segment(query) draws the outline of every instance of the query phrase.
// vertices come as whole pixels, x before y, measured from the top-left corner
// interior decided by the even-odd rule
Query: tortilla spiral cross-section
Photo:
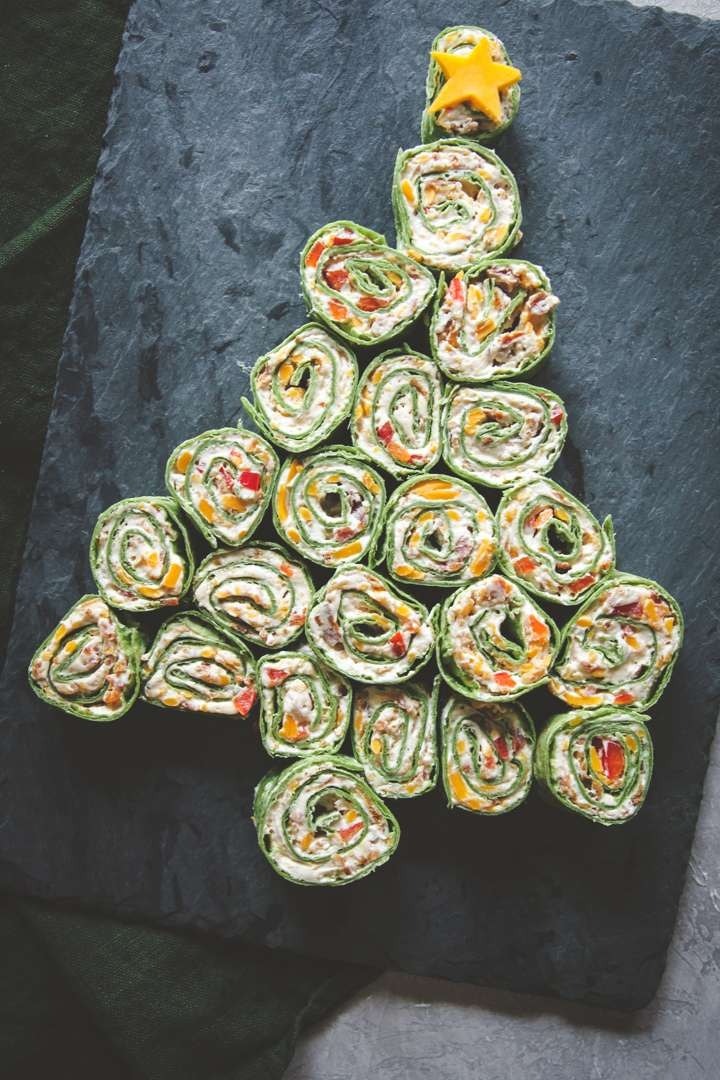
[[[102,597],[95,595],[87,595],[80,598],[63,617],[56,628],[36,651],[29,665],[28,677],[31,688],[43,701],[71,715],[93,721],[113,721],[124,715],[134,703],[140,688],[139,663],[142,646],[141,636],[135,628],[123,625]]]
[[[443,710],[441,721],[442,768],[443,780],[449,805],[473,812],[493,816],[513,810],[525,800],[531,787],[535,733],[533,722],[526,710],[517,702],[470,703],[452,694]]]
[[[306,645],[294,652],[279,652],[262,658],[257,662],[261,701],[260,733],[264,747],[272,757],[301,757],[323,752],[334,752],[340,749],[348,728],[352,703],[352,690],[349,683],[320,662]]]
[[[568,809],[602,825],[609,826],[622,824],[632,819],[642,806],[651,780],[653,765],[653,746],[645,717],[619,709],[599,709],[595,711],[572,711],[553,717],[539,737],[535,761],[535,776],[545,792]]]
[[[302,885],[340,886],[360,879],[384,864],[396,849],[400,834],[400,827],[394,816],[363,779],[361,766],[352,758],[333,754],[316,754],[291,764],[278,774],[268,774],[256,788],[253,813],[260,848],[274,870],[289,881]]]
[[[352,737],[354,754],[363,767],[366,779],[373,789],[384,798],[408,798],[418,796],[432,789],[436,784],[437,764],[436,713],[439,681],[436,677],[431,688],[420,682],[409,682],[397,687],[357,686],[354,697]]]

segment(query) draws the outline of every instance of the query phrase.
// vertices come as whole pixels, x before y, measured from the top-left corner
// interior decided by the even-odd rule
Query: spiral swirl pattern
[[[614,539],[611,521],[608,517],[601,527],[587,508],[555,482],[545,478],[535,478],[519,484],[505,492],[498,508],[498,528],[500,544],[499,561],[504,572],[540,598],[564,605],[573,605],[581,602],[614,566]]]
[[[405,350],[395,350],[380,355],[367,366],[360,380],[351,428],[353,442],[360,451],[394,476],[409,474],[431,468],[440,457],[440,419],[442,395],[442,382],[435,362],[421,354]]]
[[[494,563],[497,551],[494,518],[484,498],[466,482],[438,474],[427,474],[419,478],[413,478],[400,485],[390,498],[385,515],[384,548],[377,559],[385,558],[389,574],[397,580],[431,586],[456,587],[466,581],[481,577],[488,573]]]
[[[142,698],[152,704],[167,708],[223,715],[248,715],[257,699],[255,665],[252,655],[242,643],[221,635],[208,619],[195,613],[183,612],[172,617],[161,626],[150,649],[142,656],[141,671],[143,681]]]
[[[596,711],[572,711],[551,718],[539,739],[535,761],[535,775],[545,791],[568,809],[604,826],[621,824],[633,818],[644,802],[651,779],[653,766],[653,744],[644,717],[617,709],[600,709]]]
[[[310,645],[323,660],[340,673],[359,682],[386,684],[407,681],[428,661],[435,639],[433,622],[426,608],[418,601],[397,590],[379,574],[360,566],[340,568],[317,596],[308,618],[307,637]]]
[[[438,270],[455,271],[469,267],[483,258],[498,256],[516,243],[521,220],[520,202],[515,179],[510,171],[493,151],[460,139],[448,139],[398,152],[393,181],[393,205],[399,249],[416,261]]]
[[[301,757],[322,752],[338,751],[347,733],[352,703],[351,685],[318,661],[306,645],[296,652],[281,652],[261,658],[258,664],[261,700],[260,732],[264,747],[272,757]]]
[[[80,598],[65,615],[54,631],[40,646],[31,660],[28,675],[31,688],[43,701],[74,716],[94,721],[111,721],[119,718],[130,709],[139,692],[139,660],[143,643],[137,630],[123,625],[101,596],[87,595]]]
[[[194,562],[186,531],[177,514],[177,505],[173,499],[161,497],[123,499],[100,514],[92,536],[90,548],[90,565],[99,593],[111,606],[130,611],[147,611],[166,606],[176,606],[190,585],[194,568]]]
[[[554,309],[559,303],[542,268],[526,261],[501,259],[487,259],[452,277],[447,286],[443,282],[438,291],[430,334],[432,353],[446,377],[460,382],[482,383],[527,373],[538,365],[551,349],[555,336]]]
[[[363,767],[366,779],[373,789],[384,798],[405,798],[418,796],[432,789],[436,784],[437,761],[436,717],[439,680],[435,679],[431,692],[421,683],[413,682],[391,688],[368,686],[358,687],[355,693],[352,734],[354,755]]]
[[[683,638],[683,618],[677,602],[655,582],[631,575],[617,575],[598,586],[564,628],[557,660],[549,684],[550,691],[572,707],[585,709],[612,706],[633,709],[649,708],[659,699],[670,677]]]
[[[278,467],[278,459],[272,447],[257,434],[238,428],[225,428],[206,432],[179,445],[170,456],[166,469],[166,486],[212,547],[222,544],[238,546],[249,538],[260,523],[271,496]]]
[[[435,283],[432,274],[402,253],[387,246],[383,235],[348,221],[338,221],[326,225],[311,236],[301,254],[301,279],[304,296],[311,311],[344,338],[361,345],[376,345],[398,335],[419,317],[434,295]]]
[[[362,778],[362,767],[351,758],[332,754],[317,754],[293,763],[278,774],[265,776],[256,789],[253,812],[260,848],[275,871],[289,881],[302,885],[343,885],[362,878],[386,862],[394,852],[400,836],[400,827],[394,816]]]
[[[273,504],[274,523],[278,533],[304,557],[324,566],[333,567],[361,560],[374,541],[380,527],[385,503],[385,489],[383,479],[367,464],[363,454],[344,446],[330,446],[306,458],[286,460],[281,469]]]
[[[562,450],[567,433],[567,417],[564,405],[559,397],[547,389],[520,383],[494,383],[485,387],[456,386],[449,395],[443,413],[442,423],[444,458],[452,471],[469,480],[494,488],[506,488],[525,478],[528,473],[543,474],[551,470]]]
[[[293,559],[278,545],[258,543],[230,551],[226,550],[212,554],[201,563],[195,577],[193,591],[195,603],[221,631],[267,648],[282,648],[300,634],[305,624],[313,595],[312,583],[304,567]]]
[[[461,588],[445,601],[440,612],[437,657],[441,673],[449,685],[463,696],[478,701],[492,701],[517,697],[546,681],[557,649],[557,630],[553,622],[515,583],[496,574]]]
[[[535,734],[532,718],[520,704],[512,702],[473,704],[452,695],[442,711],[441,730],[443,782],[450,806],[486,815],[498,815],[514,809],[524,801],[531,788]]]
[[[445,108],[434,114],[428,111],[446,80],[441,68],[432,57],[429,64],[426,85],[426,105],[422,116],[421,137],[424,143],[443,137],[460,137],[483,143],[497,138],[514,120],[519,108],[521,92],[518,83],[499,91],[500,104],[502,115],[499,122],[494,121],[483,113],[464,102],[452,108]],[[445,28],[434,40],[429,51],[462,55],[468,55],[484,37],[490,41],[492,58],[496,63],[511,65],[505,47],[495,35],[484,29],[476,26],[461,25]]]
[[[299,328],[274,349],[256,361],[251,374],[253,404],[242,398],[243,407],[272,442],[290,451],[303,452],[312,449],[329,436],[350,411],[358,376],[356,358],[350,349],[336,340],[321,325],[309,323]]]

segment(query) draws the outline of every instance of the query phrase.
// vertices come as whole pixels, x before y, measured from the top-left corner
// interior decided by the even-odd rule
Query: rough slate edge
[[[211,825],[205,834],[212,837],[214,853],[224,864],[232,866],[233,850],[240,851],[224,834],[218,837],[212,833],[212,806],[201,801],[209,797],[232,800],[237,795],[225,764],[228,754],[243,750],[251,759],[251,767],[259,775],[265,763],[254,742],[230,735],[221,725],[208,724],[209,743],[197,750],[197,726],[180,718],[172,724],[172,738],[165,737],[167,719],[149,711],[123,724],[123,727],[99,732],[52,717],[52,727],[41,727],[37,747],[31,747],[33,735],[38,734],[29,724],[19,730],[29,756],[35,748],[47,752],[53,747],[59,757],[64,750],[71,755],[66,759],[67,772],[47,770],[42,783],[54,787],[57,805],[69,800],[73,781],[79,782],[74,791],[75,801],[89,808],[74,819],[81,827],[69,830],[57,822],[47,822],[47,830],[38,836],[38,851],[24,852],[13,838],[5,849],[8,866],[7,883],[20,891],[49,896],[51,894],[73,896],[78,890],[73,890],[65,860],[67,847],[56,846],[50,829],[66,833],[65,840],[72,839],[71,855],[77,865],[86,870],[85,881],[89,886],[81,891],[85,898],[137,915],[148,915],[157,918],[157,907],[162,906],[166,922],[208,925],[227,933],[243,933],[254,940],[271,940],[274,944],[293,944],[296,948],[304,943],[296,938],[273,931],[282,917],[282,906],[257,904],[257,915],[253,916],[252,901],[243,921],[238,914],[242,910],[242,900],[235,907],[234,918],[229,900],[224,907],[219,896],[210,898],[218,902],[218,910],[209,918],[202,915],[202,904],[208,897],[179,895],[180,866],[173,856],[173,848],[181,850],[180,863],[196,860],[199,892],[207,849],[190,840],[188,847],[188,831],[197,828],[197,821]],[[489,964],[447,966],[441,971],[442,957],[430,957],[429,965],[408,958],[407,953],[396,962],[397,954],[389,952],[386,960],[394,966],[531,991],[552,990],[566,996],[627,1006],[642,1004],[652,993],[663,964],[664,949],[672,926],[672,916],[678,898],[684,866],[675,865],[672,881],[666,876],[656,884],[664,890],[660,912],[666,932],[664,942],[655,941],[652,955],[648,956],[643,986],[624,986],[620,990],[613,983],[613,973],[601,972],[593,988],[584,969],[584,961],[593,965],[592,942],[573,940],[569,932],[565,945],[573,944],[578,956],[562,957],[563,942],[558,948],[553,944],[551,933],[533,941],[539,955],[524,958],[533,968],[524,976],[515,972],[507,975],[503,964],[507,957],[493,956]],[[21,597],[31,594],[32,559],[39,563],[49,555],[40,545],[44,514],[47,523],[53,527],[47,531],[59,548],[65,547],[68,559],[66,575],[57,583],[54,593],[48,588],[38,612],[27,608],[27,623],[31,624],[34,616],[39,626],[49,624],[88,583],[84,549],[77,546],[77,530],[81,520],[84,529],[100,506],[123,494],[138,490],[135,476],[122,469],[123,452],[142,429],[138,418],[138,425],[125,434],[125,445],[120,447],[117,461],[108,463],[107,478],[90,498],[91,506],[84,508],[82,489],[74,495],[59,483],[63,479],[60,468],[53,473],[52,452],[49,444],[43,465],[43,478],[38,491],[27,555],[28,562],[21,582]],[[673,713],[673,700],[678,714],[681,713],[683,702],[679,693],[680,680],[676,677],[674,689],[664,703],[664,717],[655,714],[659,765],[664,757],[665,783],[674,766],[678,795],[670,787],[663,805],[660,797],[660,784],[656,782],[653,797],[640,820],[623,833],[627,840],[619,840],[617,847],[609,850],[601,844],[597,830],[589,834],[585,824],[562,820],[553,814],[543,816],[544,808],[534,805],[527,811],[543,820],[545,827],[563,833],[591,856],[595,849],[607,855],[630,843],[630,851],[625,850],[632,860],[633,847],[645,843],[656,848],[654,868],[657,872],[662,859],[660,825],[669,812],[684,813],[682,834],[688,848],[697,811],[700,779],[712,730],[712,719],[706,716],[704,738],[696,739],[692,747],[674,747],[672,765],[669,759],[670,725]],[[101,394],[95,402],[87,399],[89,381],[82,385],[82,358],[95,357],[97,362],[98,337],[97,325],[93,325],[91,273],[102,272],[102,249],[94,258],[88,238],[80,262],[70,333],[67,340],[52,429],[55,438],[59,411],[66,406],[66,398],[80,395],[84,400],[76,407],[81,416],[84,409],[87,415],[82,428],[86,443],[101,438],[108,429],[102,426],[111,422],[108,417],[99,418]],[[112,822],[113,800],[125,802],[136,794],[150,796],[149,816],[124,821],[124,832],[112,835],[112,842],[118,853],[142,850],[142,842],[148,837],[142,828],[150,824],[153,842],[159,850],[148,852],[148,874],[124,881],[121,866],[102,882],[91,880],[94,866],[82,867],[87,848],[102,832],[104,810],[110,810],[109,820]],[[152,375],[162,360],[162,349],[168,345],[163,339],[161,320],[163,314],[150,281],[140,292],[141,320],[130,346],[137,350],[141,363],[137,367],[141,400],[152,402],[161,391]],[[669,17],[655,11],[639,13],[614,5],[609,12],[611,23],[637,32],[640,26],[670,28],[681,38],[697,43],[711,30],[691,18]],[[659,565],[657,553],[640,566],[638,561],[643,556],[642,535],[632,537],[632,524],[625,516],[619,519],[621,550],[632,552],[634,538],[638,553],[633,560],[633,569],[653,573],[670,585],[673,556],[666,552],[665,566]],[[112,231],[113,222],[102,221],[103,189],[110,183],[115,162],[112,148],[105,152],[101,163],[101,175],[92,200],[88,237],[104,239]],[[39,636],[20,616],[24,612],[20,602],[14,631],[14,646],[9,664],[9,676],[18,678],[34,641]],[[383,897],[384,891],[393,889],[390,867],[374,880],[352,890],[343,890],[354,895],[346,899],[360,910],[364,901],[371,905]],[[186,338],[170,343],[186,355],[201,355],[214,347],[219,356],[232,347],[232,340],[211,342],[202,328],[190,342]],[[562,289],[562,278],[565,265],[572,264],[573,248],[569,239],[561,240],[559,261],[555,252],[555,266],[545,261],[557,284],[559,279],[565,308],[570,315],[579,298]],[[607,460],[598,475],[592,453],[583,454],[590,484],[598,485],[587,493],[591,503],[610,508],[614,492],[602,489],[603,471],[608,472]],[[172,251],[172,232],[159,230],[158,250],[138,251],[139,257],[153,260],[152,271],[164,266],[165,273],[169,273],[168,261],[178,254]],[[175,429],[184,435],[187,429],[187,407],[193,396],[188,397],[178,412],[169,417],[175,427],[169,435],[162,426],[153,423],[145,434],[166,439],[168,448],[174,441]],[[520,846],[523,838],[517,830],[528,826],[528,816],[495,823],[496,831],[488,845],[497,839],[500,847],[504,839]],[[527,185],[528,176],[523,174],[520,126],[503,145],[504,155],[512,165],[516,165],[521,184]],[[565,383],[561,376],[564,375],[559,365],[550,373],[548,381],[562,389],[572,408],[573,400],[582,401],[577,370]],[[407,874],[417,870],[421,882],[427,871],[419,862],[421,856],[417,832],[404,840]],[[25,813],[27,827],[24,835],[30,835],[33,827],[37,836],[37,819],[32,815],[32,791],[26,791],[13,808],[12,817],[20,819]],[[136,43],[138,12],[133,13],[119,69],[126,79],[132,70],[131,51]],[[275,341],[284,330],[289,329],[300,310],[299,303],[284,310],[277,317],[290,316],[279,325],[276,333],[270,321],[263,326],[261,334],[266,345],[270,333]],[[313,919],[313,910],[308,910],[308,897],[296,898],[298,891],[277,886],[277,882],[270,882],[270,891],[284,901],[290,894],[294,903],[305,911],[305,918]],[[207,408],[207,423],[217,423],[217,417],[229,418],[222,407],[222,386],[204,386],[206,392],[215,391],[211,408]],[[649,494],[659,495],[669,491],[674,479],[662,473],[667,460],[658,462],[658,472]],[[528,874],[528,881],[543,880],[542,846],[538,852],[524,852],[532,872]],[[257,241],[272,253],[284,240],[283,234],[261,227]],[[651,515],[647,488],[639,488],[638,495],[639,521],[648,519],[661,523],[661,517]],[[482,19],[512,41],[501,20],[511,17],[502,8]],[[217,224],[228,248],[233,251],[237,245],[230,216]],[[435,816],[439,810],[438,801],[427,800],[425,805],[407,809],[417,815],[416,825],[427,815]],[[339,954],[353,947],[351,936],[339,934],[336,942],[326,943],[325,950]],[[653,449],[644,444],[640,437],[629,443],[625,440],[623,451],[649,457]],[[113,98],[109,127],[110,141],[116,124],[123,125],[119,106],[120,92]],[[585,417],[592,436],[610,423],[608,412],[597,417]],[[467,821],[452,821],[453,830],[477,844],[478,831],[471,832]],[[582,888],[590,884],[571,880],[565,883],[566,891],[577,890],[576,902],[580,905],[589,898]],[[631,471],[623,472],[624,461],[613,461],[613,476],[620,476],[624,482],[637,484],[637,479]],[[187,788],[195,783],[202,805],[182,802]],[[540,245],[532,242],[532,231],[528,228],[529,242],[524,245],[529,257],[541,258]],[[558,229],[561,228],[564,208],[550,201],[547,213],[554,215]],[[638,932],[638,921],[631,918],[621,904],[615,914],[627,918],[627,931]],[[544,211],[526,199],[527,221],[535,221]],[[327,897],[314,899],[319,922],[326,917]],[[202,770],[209,767],[213,793],[202,790]],[[445,909],[445,917],[451,922],[467,897],[460,895],[455,908]],[[160,874],[152,896],[142,895],[140,889],[148,889],[148,879]],[[203,53],[197,62],[209,69],[213,63],[212,50]],[[252,282],[240,283],[235,296],[242,302]],[[287,281],[277,287],[283,296],[295,296],[296,285],[287,290]],[[159,473],[159,462],[154,458],[147,462],[148,475]],[[148,792],[143,780],[157,778],[156,792]],[[36,707],[25,690],[19,691],[29,710]],[[598,5],[583,10],[589,19],[602,10]],[[622,348],[625,338],[618,327],[614,341]],[[583,183],[580,162],[574,162],[578,184]],[[623,879],[627,881],[633,865],[623,865]],[[170,101],[174,92],[177,103],[177,87],[164,89]],[[152,148],[149,153],[147,166],[151,173],[154,167]],[[326,216],[335,216],[335,206],[323,207]],[[532,917],[532,898],[528,897],[526,917]],[[408,909],[410,911],[415,892],[408,888]],[[575,5],[562,4],[564,13],[578,10]],[[309,184],[315,181],[310,167],[304,177]],[[210,328],[215,312],[208,312],[205,325]],[[89,819],[90,795],[97,797],[92,807],[93,818]],[[354,955],[357,959],[382,959],[381,956]],[[579,282],[567,279],[565,284],[577,290]],[[542,9],[543,17],[549,17],[554,6]],[[531,93],[526,92],[525,108],[531,107]],[[532,5],[525,18],[537,18]],[[294,257],[287,276],[290,280],[294,272]],[[105,327],[106,334],[112,335],[112,321]],[[691,658],[686,655],[683,666],[691,667]],[[195,917],[186,909],[196,903]],[[497,900],[500,906],[505,898],[499,890]],[[55,503],[51,505],[52,488],[55,485]],[[109,750],[112,762],[102,755]],[[609,948],[617,943],[613,940],[605,943]],[[602,441],[588,438],[589,445]],[[565,929],[570,932],[574,927],[565,923]],[[113,255],[112,245],[104,252]],[[389,174],[389,168],[383,168],[383,175]],[[139,80],[147,77],[141,74],[135,76]],[[217,912],[226,913],[224,921]],[[558,907],[564,897],[558,895]],[[138,754],[145,756],[138,764]],[[22,835],[22,821],[17,830]],[[635,882],[639,891],[643,883]],[[94,812],[100,812],[96,823]],[[417,865],[413,865],[413,858],[419,859]],[[178,116],[178,126],[181,127],[181,116]],[[112,378],[112,368],[106,374]],[[398,923],[398,938],[402,929]],[[184,825],[183,814],[188,814]],[[597,188],[590,189],[595,196]]]

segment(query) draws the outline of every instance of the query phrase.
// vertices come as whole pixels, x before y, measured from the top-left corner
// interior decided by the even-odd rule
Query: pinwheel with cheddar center
[[[384,480],[368,464],[363,454],[345,446],[328,446],[307,457],[287,459],[281,468],[273,504],[273,516],[277,532],[304,557],[323,566],[333,567],[361,560],[374,541],[381,524],[385,500]]]
[[[442,420],[444,458],[452,471],[469,480],[494,488],[506,488],[525,478],[528,473],[543,474],[551,470],[562,450],[567,433],[567,418],[564,404],[558,396],[544,388],[521,383],[495,383],[482,387],[456,386],[447,398]]]
[[[518,242],[521,212],[516,182],[511,172],[493,151],[461,139],[450,139],[399,151],[394,172],[392,196],[398,248],[416,261],[438,270],[457,271],[471,266],[484,258],[499,256]]]
[[[452,695],[443,709],[441,722],[442,770],[444,786],[450,806],[490,816],[501,814],[514,809],[524,801],[531,787],[535,733],[531,717],[518,702],[471,703]]]
[[[376,345],[399,335],[422,314],[435,292],[435,282],[431,273],[403,253],[387,246],[383,235],[349,221],[337,221],[324,226],[311,236],[301,253],[301,280],[304,297],[312,313],[346,339],[359,345]]]
[[[100,595],[112,606],[128,611],[147,611],[166,606],[177,606],[190,585],[194,568],[194,562],[186,530],[179,518],[177,503],[169,497],[126,498],[106,509],[99,517],[91,538],[90,551],[90,567]]]
[[[518,580],[527,589],[542,599],[565,605],[579,604],[614,566],[614,538],[611,520],[607,517],[601,527],[587,508],[558,484],[546,478],[536,477],[520,483],[505,492],[498,508],[499,562],[505,574]]]
[[[405,349],[383,353],[366,367],[360,379],[351,427],[353,442],[360,451],[394,476],[409,474],[430,468],[438,461],[440,454],[440,419],[443,387],[441,378],[434,360],[411,350]]]
[[[526,261],[490,258],[471,266],[439,285],[430,332],[432,353],[441,369],[449,379],[467,383],[483,383],[528,373],[546,357],[554,341],[554,309],[559,303],[542,268]]]
[[[380,575],[361,566],[348,566],[338,570],[316,597],[308,618],[306,633],[310,645],[320,658],[341,674],[358,682],[385,684],[409,680],[429,660],[435,640],[433,620],[424,605],[396,589]]]
[[[449,686],[465,697],[480,701],[508,700],[525,693],[546,681],[557,649],[557,630],[553,622],[518,585],[497,573],[459,589],[444,602],[440,611],[437,654],[439,669]]]
[[[312,449],[329,436],[350,411],[357,381],[357,361],[352,351],[334,338],[321,325],[310,323],[299,328],[274,349],[256,361],[250,377],[253,394],[253,404],[242,398],[243,407],[272,442],[290,451],[303,452]]]
[[[418,796],[432,789],[436,784],[437,762],[436,715],[439,681],[436,677],[430,690],[420,682],[406,683],[399,687],[361,686],[355,690],[352,734],[354,755],[363,767],[367,781],[377,793],[385,798],[406,798]]]
[[[494,518],[484,498],[466,482],[438,474],[426,474],[418,478],[412,478],[400,485],[390,498],[386,511],[382,542],[370,561],[378,563],[385,559],[389,574],[397,580],[431,586],[456,587],[466,581],[484,576],[491,568],[495,560],[497,549]]]
[[[339,750],[347,732],[352,704],[352,691],[349,683],[318,661],[310,649],[304,646],[295,652],[281,652],[259,659],[258,668],[261,702],[260,732],[264,747],[272,757],[298,757]]]
[[[631,710],[649,708],[658,700],[669,680],[683,638],[683,617],[677,602],[654,581],[631,575],[619,574],[600,584],[563,629],[557,660],[549,684],[551,692],[571,706],[582,709],[616,706]]]
[[[314,592],[312,582],[304,567],[296,561],[279,545],[254,543],[235,550],[222,550],[208,556],[198,568],[193,585],[194,601],[220,631],[266,648],[283,648],[302,632]]]
[[[166,708],[214,714],[247,716],[257,699],[255,665],[253,657],[245,645],[220,633],[206,617],[194,612],[181,612],[167,620],[160,628],[152,645],[141,659],[142,697],[149,703]]]
[[[399,824],[390,811],[362,778],[362,768],[353,758],[332,754],[319,753],[292,763],[281,772],[268,774],[256,788],[253,813],[260,848],[274,870],[289,881],[302,885],[340,886],[362,878],[386,862],[396,849],[400,834]]]
[[[71,715],[93,721],[113,721],[124,715],[134,703],[139,691],[139,661],[143,645],[141,636],[135,628],[123,625],[102,597],[95,595],[87,595],[80,598],[64,616],[56,628],[36,651],[30,663],[28,675],[31,688],[43,701]]]
[[[605,708],[594,711],[572,711],[553,717],[539,737],[535,760],[535,775],[544,790],[568,809],[602,825],[608,826],[622,824],[632,819],[643,805],[651,778],[653,766],[653,744],[645,722],[648,718],[619,709]]]
[[[214,547],[220,545],[237,546],[246,541],[259,525],[270,499],[278,467],[277,455],[271,446],[257,434],[240,428],[225,428],[206,432],[182,443],[172,453],[167,464],[165,478],[168,489],[208,542]]]

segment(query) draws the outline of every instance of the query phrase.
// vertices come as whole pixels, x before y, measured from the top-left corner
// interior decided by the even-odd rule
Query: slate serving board
[[[263,943],[440,976],[633,1008],[650,999],[660,978],[691,842],[716,713],[718,681],[716,538],[720,529],[718,490],[717,359],[720,337],[712,280],[718,225],[718,85],[720,25],[616,3],[458,3],[439,12],[434,3],[190,0],[139,0],[130,17],[85,237],[21,579],[3,691],[1,762],[0,888],[86,902],[167,924],[197,926]],[[600,515],[614,515],[621,568],[657,578],[679,598],[688,619],[686,644],[669,691],[653,712],[657,772],[645,809],[629,827],[604,831],[533,798],[521,810],[491,823],[444,807],[440,793],[396,807],[404,832],[397,856],[377,875],[346,889],[321,891],[294,888],[275,876],[259,854],[249,816],[252,788],[269,764],[250,725],[139,708],[118,724],[93,726],[42,707],[25,686],[24,671],[33,648],[77,596],[91,588],[86,547],[97,512],[116,498],[162,490],[163,463],[173,445],[197,431],[236,421],[250,363],[303,320],[296,257],[308,233],[327,220],[347,216],[392,234],[389,191],[395,149],[417,143],[428,44],[444,23],[486,24],[501,36],[524,73],[521,115],[498,149],[518,177],[525,216],[521,254],[544,265],[560,297],[557,346],[539,379],[560,393],[569,408],[570,438],[556,475]],[[541,691],[526,701],[539,719],[554,706]]]

